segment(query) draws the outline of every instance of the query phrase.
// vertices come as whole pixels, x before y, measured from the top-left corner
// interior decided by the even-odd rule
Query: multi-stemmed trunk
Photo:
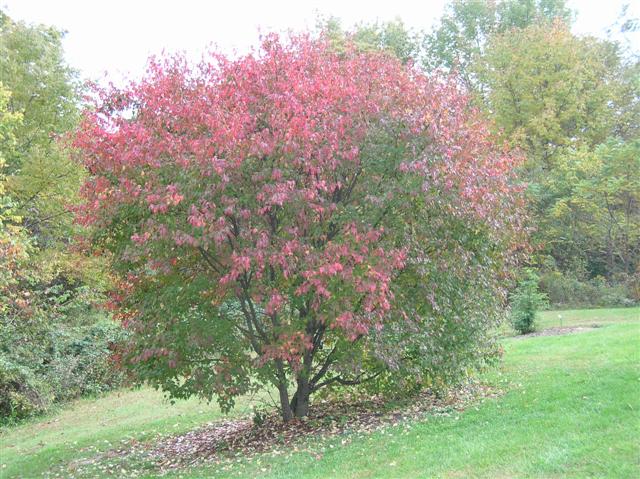
[[[297,389],[291,401],[291,409],[295,417],[299,418],[307,416],[309,412],[309,405],[311,390],[308,378],[299,378],[297,381]]]
[[[310,397],[313,390],[313,385],[310,376],[311,369],[312,351],[310,351],[305,356],[302,368],[297,374],[296,381],[296,389],[290,400],[289,398],[288,383],[285,378],[284,372],[282,368],[282,363],[277,364],[279,373],[279,380],[277,385],[280,399],[280,406],[282,418],[285,422],[295,418],[301,418],[307,416],[309,412]]]
[[[307,380],[299,381],[297,389],[290,400],[286,384],[280,384],[278,387],[279,391],[281,415],[284,422],[286,422],[295,418],[301,418],[307,416],[309,412],[309,405],[311,392],[311,388]]]
[[[368,375],[364,373],[348,378],[330,372],[338,359],[337,344],[332,349],[324,354],[318,354],[323,348],[323,339],[327,327],[323,324],[312,320],[308,323],[306,331],[313,340],[311,348],[306,351],[295,377],[296,390],[289,400],[289,383],[282,360],[276,360],[276,386],[279,392],[282,419],[286,422],[295,418],[301,418],[309,415],[310,398],[313,393],[325,387],[335,384],[346,386],[354,386],[375,379],[384,371],[379,370]]]

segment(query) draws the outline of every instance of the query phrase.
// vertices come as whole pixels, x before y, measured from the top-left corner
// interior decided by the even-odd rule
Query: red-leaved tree
[[[122,282],[119,300],[120,315],[132,334],[122,359],[141,378],[161,387],[173,397],[216,397],[223,407],[231,407],[235,397],[257,387],[277,388],[283,420],[308,414],[310,395],[326,387],[360,384],[395,389],[444,383],[485,362],[495,353],[491,332],[503,300],[503,283],[521,245],[518,187],[513,184],[514,157],[494,144],[484,121],[453,81],[431,77],[382,53],[363,53],[349,47],[337,52],[325,40],[299,36],[284,41],[270,34],[258,52],[232,60],[217,54],[193,69],[181,58],[151,61],[146,78],[124,89],[100,90],[96,106],[86,112],[74,143],[91,176],[83,188],[85,203],[77,213],[82,222],[94,228],[96,244],[109,251]]]

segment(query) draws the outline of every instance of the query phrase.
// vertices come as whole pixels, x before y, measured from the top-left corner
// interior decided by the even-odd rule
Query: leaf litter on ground
[[[107,477],[133,478],[149,474],[162,475],[170,472],[207,464],[220,466],[223,470],[255,460],[259,466],[261,453],[276,456],[304,452],[319,460],[326,449],[335,447],[331,440],[339,439],[338,445],[346,445],[355,437],[362,438],[374,432],[393,434],[392,427],[402,427],[408,432],[413,422],[425,420],[430,416],[452,416],[457,419],[463,410],[486,399],[498,397],[502,392],[493,386],[471,381],[442,395],[426,391],[408,400],[390,403],[378,396],[356,400],[317,401],[312,406],[309,416],[284,423],[276,411],[264,415],[259,425],[254,423],[251,417],[213,422],[182,434],[166,436],[159,434],[144,440],[132,438],[120,441],[120,446],[104,451],[94,448],[85,448],[84,452],[94,454],[56,467],[45,474],[47,478],[68,477],[74,478]]]

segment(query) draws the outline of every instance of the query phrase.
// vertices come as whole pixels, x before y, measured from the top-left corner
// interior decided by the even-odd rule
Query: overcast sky
[[[332,0],[261,0],[246,1],[240,0],[211,1],[117,0],[100,1],[80,0],[0,0],[0,5],[12,18],[28,22],[50,24],[67,31],[64,45],[68,62],[86,78],[99,79],[107,72],[110,79],[118,82],[124,77],[135,77],[142,74],[148,55],[169,51],[184,51],[197,60],[207,45],[212,44],[227,52],[244,51],[257,43],[259,32],[293,30],[313,27],[319,14],[340,17],[346,27],[362,21],[367,22],[391,20],[399,17],[408,27],[427,31],[439,19],[447,2],[443,0],[407,1],[403,0],[367,1]],[[640,16],[640,2],[629,0],[569,0],[569,6],[578,13],[574,31],[580,34],[592,34],[604,37],[605,29],[615,22],[623,4],[630,3],[633,16]],[[634,49],[640,50],[640,34],[634,33],[632,39]]]

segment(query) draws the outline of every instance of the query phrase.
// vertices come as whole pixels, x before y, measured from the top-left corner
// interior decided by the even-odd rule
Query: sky
[[[345,27],[351,26],[359,22],[387,21],[399,18],[409,27],[419,30],[429,30],[438,21],[448,1],[444,0],[375,0],[361,1],[339,0],[252,0],[200,0],[108,0],[0,0],[0,7],[15,20],[53,25],[67,32],[63,44],[68,63],[80,72],[82,77],[100,81],[106,78],[118,83],[127,78],[135,78],[143,74],[147,58],[155,53],[182,51],[196,61],[208,46],[212,45],[227,53],[244,52],[257,44],[260,32],[312,29],[319,15],[339,17]],[[640,18],[640,3],[632,0],[568,0],[569,5],[577,14],[573,32],[604,37],[606,28],[614,23],[624,3],[630,3],[632,14]],[[633,48],[640,51],[640,31],[632,36]]]

